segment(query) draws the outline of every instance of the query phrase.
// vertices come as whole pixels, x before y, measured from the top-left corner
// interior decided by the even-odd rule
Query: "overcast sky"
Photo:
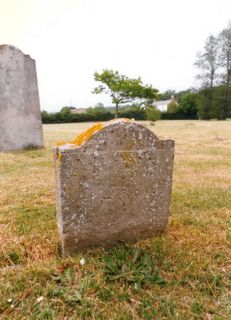
[[[130,77],[136,77],[140,76],[144,84],[151,84],[162,92],[168,89],[182,90],[196,85],[195,80],[196,70],[193,66],[197,52],[203,48],[205,40],[209,34],[216,34],[226,27],[231,18],[231,0],[65,0],[0,0],[0,28],[1,44],[12,44],[36,60],[40,96],[41,108],[50,111],[58,110],[65,105],[73,105],[79,107],[93,106],[99,102],[110,105],[110,99],[102,95],[90,94],[95,85],[93,75],[94,71],[101,71],[106,68],[116,70]]]

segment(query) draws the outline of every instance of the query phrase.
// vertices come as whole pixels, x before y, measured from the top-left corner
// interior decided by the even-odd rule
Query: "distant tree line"
[[[173,90],[168,90],[163,93],[158,93],[158,90],[149,85],[143,85],[141,78],[131,79],[121,74],[117,71],[105,69],[102,73],[95,72],[94,77],[96,81],[100,83],[93,91],[95,94],[106,93],[111,97],[114,108],[105,108],[103,104],[99,104],[95,107],[86,109],[86,113],[74,113],[73,107],[64,107],[58,112],[54,113],[42,112],[42,119],[43,123],[58,123],[73,122],[96,121],[107,121],[117,117],[133,118],[137,120],[148,120],[153,121],[161,119],[169,120],[178,119],[199,119],[206,120],[213,119],[224,120],[231,116],[231,24],[216,36],[211,35],[207,38],[202,52],[198,52],[195,64],[199,71],[197,78],[201,82],[201,87],[197,89],[192,88],[184,91],[176,92]],[[155,106],[155,100],[169,100],[172,96],[176,97],[167,105],[167,111],[161,113]],[[124,103],[128,105],[123,106]]]
[[[201,85],[199,89],[191,89],[179,92],[178,93],[173,90],[168,90],[159,96],[164,100],[172,98],[170,96],[175,96],[177,103],[171,103],[168,107],[168,111],[162,114],[161,118],[164,119],[190,119],[188,118],[206,120],[213,119],[224,120],[229,117],[231,117],[231,23],[228,27],[221,31],[217,36],[209,35],[205,42],[205,44],[202,52],[198,52],[195,64],[199,71],[196,77],[200,82]]]
[[[111,120],[115,118],[115,110],[112,108],[106,108],[102,106],[93,107],[87,108],[85,113],[73,113],[71,107],[64,107],[58,112],[53,113],[49,113],[46,111],[42,111],[42,123],[64,123],[77,122],[100,121],[106,121]],[[118,114],[118,117],[128,118],[132,119],[133,118],[137,120],[145,120],[146,118],[145,111],[139,107],[135,106],[136,107],[127,107],[121,108]]]
[[[203,51],[198,53],[195,64],[199,71],[197,77],[201,83],[201,88],[198,94],[197,104],[198,114],[201,119],[210,119],[215,118],[219,120],[223,120],[230,116],[231,108],[231,23],[229,26],[220,32],[217,36],[211,35],[206,39],[205,45]]]
[[[167,106],[167,111],[161,112],[155,106],[155,101],[152,105],[146,106],[134,104],[132,105],[121,106],[118,112],[118,117],[127,118],[138,120],[146,120],[153,121],[161,119],[162,120],[187,120],[200,119],[204,120],[215,119],[223,120],[221,119],[231,118],[231,110],[230,99],[228,109],[225,118],[223,112],[223,107],[226,103],[227,88],[223,86],[217,86],[213,88],[213,98],[212,107],[209,109],[210,89],[208,88],[204,88],[198,91],[191,89],[181,92],[175,92],[176,100],[171,101]],[[115,118],[115,108],[106,108],[102,104],[99,106],[87,108],[84,113],[73,113],[73,107],[63,107],[59,112],[51,113],[42,110],[42,119],[43,123],[64,123],[77,122],[100,121],[107,121]],[[231,88],[229,88],[229,97],[231,97]]]
[[[210,89],[206,88],[196,91],[193,89],[181,92],[175,92],[176,101],[171,101],[167,106],[167,111],[161,112],[155,106],[155,101],[152,105],[146,106],[134,104],[133,105],[121,106],[118,112],[118,117],[127,118],[138,120],[146,120],[153,121],[161,119],[162,120],[186,120],[201,119],[205,120],[214,119],[224,119],[231,116],[231,111],[230,100],[229,103],[229,108],[225,118],[221,113],[222,107],[226,102],[225,97],[226,99],[227,89],[223,86],[217,86],[213,88],[213,101],[212,108],[208,108],[208,101],[210,97]],[[115,118],[115,108],[106,108],[101,104],[100,106],[92,107],[86,109],[86,112],[82,113],[73,113],[73,107],[64,107],[58,112],[51,113],[46,111],[42,111],[42,119],[43,123],[64,123],[77,122],[100,121],[107,121]],[[229,88],[229,95],[231,98],[231,88]]]
[[[195,105],[195,100],[193,95],[189,94],[182,100],[181,104],[177,103],[175,108],[170,102],[168,107],[169,111],[163,112],[159,111],[156,107],[152,105],[148,106],[138,105],[129,105],[121,106],[118,112],[118,118],[126,118],[138,120],[144,120],[155,121],[161,119],[197,119],[197,111]],[[72,107],[64,107],[58,112],[50,113],[46,111],[42,111],[42,119],[43,123],[65,123],[76,122],[99,121],[106,121],[114,119],[116,110],[112,107],[110,108],[106,108],[103,106],[97,106],[95,107],[91,107],[86,109],[85,113],[74,113]]]

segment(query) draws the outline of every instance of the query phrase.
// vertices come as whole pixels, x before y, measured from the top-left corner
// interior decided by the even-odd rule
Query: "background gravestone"
[[[134,122],[116,121],[118,122],[110,122],[100,130],[95,133],[91,138],[80,146],[68,144],[54,148],[57,186],[57,215],[59,231],[64,254],[74,254],[79,248],[101,246],[108,247],[119,241],[134,241],[161,233],[165,230],[168,220],[171,189],[174,151],[174,140],[160,140],[146,127]]]
[[[1,45],[0,48],[0,126],[0,151],[15,150],[21,149],[32,146],[43,147],[43,140],[40,107],[37,80],[35,61],[28,55],[24,55],[20,50],[12,46],[6,45]]]

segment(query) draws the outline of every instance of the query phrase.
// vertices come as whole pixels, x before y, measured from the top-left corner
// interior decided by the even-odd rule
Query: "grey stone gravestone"
[[[174,149],[174,140],[159,140],[152,131],[138,123],[119,120],[100,126],[98,131],[90,129],[76,140],[76,144],[65,144],[54,148],[54,155],[56,172],[57,192],[57,216],[59,232],[64,255],[73,254],[79,249],[87,247],[95,247],[99,246],[108,247],[120,241],[135,241],[162,233],[166,228],[168,220],[172,180]]]
[[[12,46],[6,45],[0,45],[0,151],[15,150],[21,149],[32,146],[41,147],[43,146],[43,141],[41,117],[36,71],[35,62],[29,55],[25,55],[18,49]]]

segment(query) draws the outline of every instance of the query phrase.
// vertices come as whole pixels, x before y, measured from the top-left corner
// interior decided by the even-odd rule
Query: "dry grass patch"
[[[145,124],[158,135],[164,137],[176,138],[176,153],[174,171],[174,179],[170,221],[167,233],[163,236],[143,241],[135,245],[123,245],[107,251],[101,249],[80,253],[72,258],[63,258],[59,256],[58,238],[55,215],[55,205],[53,159],[51,148],[55,141],[73,139],[77,134],[91,126],[91,123],[81,124],[45,125],[44,130],[47,149],[0,154],[0,319],[124,319],[169,319],[174,320],[203,319],[214,320],[231,319],[231,176],[230,158],[231,154],[231,122],[177,121],[158,121],[154,127]],[[82,257],[87,262],[83,265],[79,264]]]

